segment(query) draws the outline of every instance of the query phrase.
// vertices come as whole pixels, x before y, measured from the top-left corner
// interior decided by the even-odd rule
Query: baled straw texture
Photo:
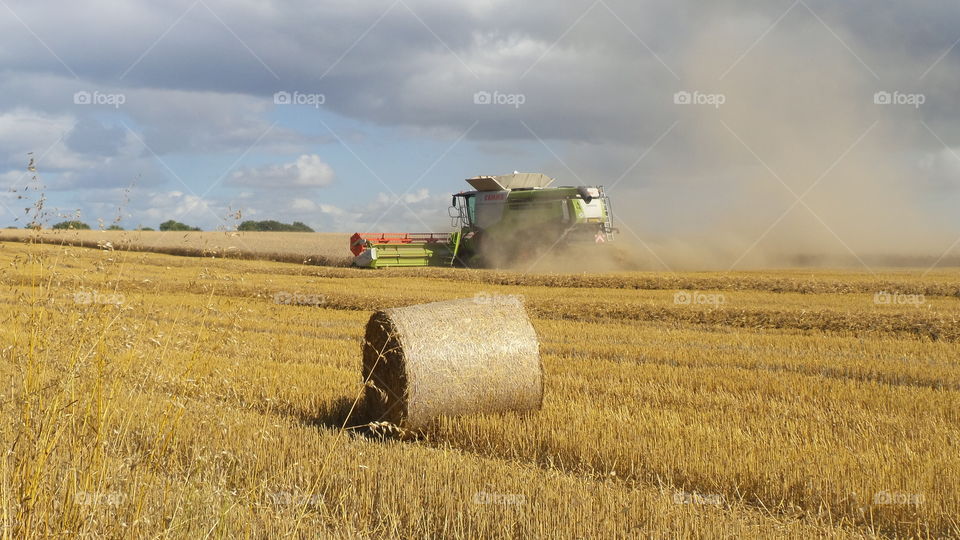
[[[506,301],[463,299],[388,309],[374,313],[367,324],[363,353],[363,376],[369,381],[365,393],[365,410],[372,421],[385,421],[412,430],[422,429],[439,416],[454,416],[479,413],[535,410],[541,407],[543,395],[543,377],[537,336],[519,297],[508,297]]]

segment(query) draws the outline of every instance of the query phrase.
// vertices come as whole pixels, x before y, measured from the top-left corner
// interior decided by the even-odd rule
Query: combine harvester
[[[612,227],[610,202],[601,187],[573,186],[548,187],[554,180],[546,175],[537,173],[516,173],[500,176],[479,176],[466,180],[475,190],[454,194],[449,211],[455,233],[356,233],[349,239],[355,266],[376,268],[438,266],[497,267],[535,258],[546,250],[574,243],[603,243],[611,241],[618,230]]]

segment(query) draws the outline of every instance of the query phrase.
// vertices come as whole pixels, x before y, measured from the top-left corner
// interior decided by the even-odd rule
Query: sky
[[[376,0],[363,2],[214,0],[89,2],[0,0],[0,225],[23,225],[24,209],[41,184],[52,221],[77,217],[86,222],[154,227],[168,218],[209,229],[234,227],[239,219],[299,220],[321,231],[447,231],[450,194],[467,189],[464,178],[521,171],[547,173],[563,185],[605,185],[622,234],[658,259],[681,261],[684,257],[758,262],[769,253],[922,254],[937,257],[960,254],[960,112],[960,6],[945,2],[813,1],[567,1],[551,2]],[[38,172],[26,170],[32,156]]]

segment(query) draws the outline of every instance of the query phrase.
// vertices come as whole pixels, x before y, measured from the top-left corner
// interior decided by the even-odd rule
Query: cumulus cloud
[[[409,205],[422,202],[431,198],[428,188],[422,188],[412,192],[407,192],[399,194],[388,194],[382,192],[378,193],[373,204],[373,208],[386,208],[397,205]]]
[[[25,168],[28,161],[27,154],[31,151],[38,160],[42,154],[46,166],[52,169],[67,169],[87,166],[92,162],[82,154],[70,151],[63,142],[63,138],[74,128],[76,121],[74,117],[64,114],[51,114],[23,107],[18,107],[0,114],[0,161],[8,168]]]
[[[450,201],[448,195],[431,193],[428,189],[419,189],[414,192],[403,194],[393,194],[379,192],[366,199],[350,204],[335,204],[324,198],[299,196],[286,198],[282,192],[264,191],[253,200],[249,198],[239,200],[243,208],[244,216],[266,219],[282,215],[284,221],[302,221],[317,230],[337,232],[404,231],[414,229],[427,232],[439,232],[448,230],[451,223],[446,211]]]
[[[449,230],[451,224],[447,211],[450,201],[450,196],[446,194],[432,194],[426,187],[409,193],[378,193],[371,202],[356,209],[354,221],[358,230],[371,231],[402,231],[412,228],[420,232],[436,232]]]
[[[5,189],[21,189],[36,176],[47,191],[66,191],[84,188],[100,188],[135,183],[152,184],[162,180],[154,160],[145,158],[142,146],[135,134],[120,126],[89,117],[60,114],[55,115],[29,109],[17,108],[0,114],[0,176],[8,180],[2,184]],[[36,170],[27,174],[27,167],[31,160]]]
[[[235,185],[252,186],[264,188],[286,188],[290,187],[311,188],[320,188],[328,186],[335,180],[335,174],[331,166],[325,162],[317,154],[305,155],[300,156],[293,162],[283,164],[249,168],[245,168],[234,172],[231,177],[231,183]]]

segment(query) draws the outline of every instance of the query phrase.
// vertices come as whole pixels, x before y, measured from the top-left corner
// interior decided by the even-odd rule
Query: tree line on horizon
[[[240,223],[236,230],[250,232],[315,232],[312,228],[301,222],[285,223],[274,220],[268,220],[258,221],[248,220]],[[188,225],[171,219],[159,224],[159,231],[202,231],[201,228]],[[50,228],[56,230],[89,230],[93,229],[87,223],[77,220],[68,220],[54,224]],[[127,230],[116,224],[112,224],[104,230]],[[139,226],[132,230],[141,231],[155,231],[150,227]],[[8,229],[15,229],[15,226],[9,226]],[[36,228],[28,226],[24,228]]]

